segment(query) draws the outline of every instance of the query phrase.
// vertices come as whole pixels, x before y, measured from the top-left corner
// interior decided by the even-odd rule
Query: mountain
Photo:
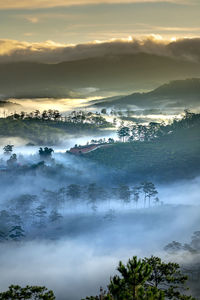
[[[134,93],[130,95],[121,97],[104,99],[96,101],[92,106],[109,107],[124,107],[134,105],[147,108],[168,107],[190,106],[195,107],[200,106],[200,78],[194,78],[190,79],[171,81],[170,83],[161,85],[161,86],[149,92],[145,93]]]
[[[0,64],[0,94],[7,98],[11,97],[24,98],[51,97],[55,98],[64,97],[76,97],[80,96],[78,89],[93,87],[102,91],[108,91],[125,92],[133,90],[149,90],[167,81],[175,79],[182,79],[194,77],[200,77],[200,64],[168,57],[142,53],[130,55],[111,55],[102,57],[90,58],[80,60],[64,62],[56,64],[46,64],[30,62],[23,62]]]

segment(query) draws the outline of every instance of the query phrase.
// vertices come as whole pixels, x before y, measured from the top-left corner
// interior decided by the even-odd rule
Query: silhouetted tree
[[[176,253],[183,249],[182,246],[182,244],[176,241],[174,241],[168,244],[164,247],[164,250],[172,254]]]
[[[39,205],[35,210],[34,215],[39,218],[39,223],[42,227],[44,224],[44,220],[47,213],[44,206],[43,205]]]
[[[41,147],[40,146],[39,152],[40,158],[44,159],[48,159],[51,158],[52,154],[54,151],[52,148],[44,147],[44,149]]]
[[[130,135],[130,128],[128,127],[123,126],[125,127],[120,127],[117,132],[119,138],[122,139],[123,142],[125,142],[125,138],[128,138]]]
[[[88,185],[87,191],[88,201],[91,205],[92,210],[95,212],[97,209],[97,200],[99,196],[99,189],[97,185],[95,184],[97,183],[92,183]]]
[[[13,145],[7,144],[9,145],[4,146],[3,150],[5,155],[10,155],[12,153],[14,145]]]
[[[133,189],[133,200],[136,205],[136,207],[137,207],[139,200],[140,196],[141,188],[140,186],[135,186]]]
[[[13,153],[7,161],[7,163],[8,167],[12,167],[16,166],[17,162],[17,156],[14,152],[14,155]]]
[[[146,205],[146,201],[148,197],[149,201],[149,205],[150,207],[150,203],[151,197],[155,197],[158,193],[156,189],[154,184],[152,182],[148,182],[144,181],[146,182],[141,183],[141,188],[144,194],[144,208]]]
[[[124,201],[124,203],[129,203],[130,201],[131,192],[129,186],[125,185],[120,185],[118,189],[118,195],[120,199]]]
[[[80,198],[81,193],[81,189],[79,185],[75,184],[70,184],[69,186],[68,184],[67,191],[67,195],[70,199],[74,200],[78,200],[76,199]]]
[[[49,216],[50,223],[51,222],[58,222],[62,219],[62,215],[57,212],[59,211],[55,210],[52,210]]]

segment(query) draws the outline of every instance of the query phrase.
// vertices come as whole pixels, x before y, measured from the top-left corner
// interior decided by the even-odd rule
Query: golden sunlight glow
[[[76,98],[70,99],[72,98],[66,99],[68,98],[60,99],[47,98],[27,99],[10,99],[11,102],[16,102],[14,103],[20,104],[19,111],[26,110],[24,111],[30,112],[36,109],[38,109],[42,111],[44,110],[53,109],[58,110],[61,112],[70,111],[76,109],[84,109],[89,103],[89,101],[102,99],[102,97],[87,97],[89,98],[78,99],[80,98]]]
[[[172,37],[171,40],[172,42],[176,42],[177,40],[177,38],[176,37]]]
[[[158,34],[151,34],[153,40],[156,41],[163,41],[164,40],[162,36]]]

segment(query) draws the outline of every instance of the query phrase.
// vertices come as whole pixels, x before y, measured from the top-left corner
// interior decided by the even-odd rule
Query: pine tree
[[[52,290],[47,290],[47,288],[38,286],[27,286],[23,288],[17,285],[11,285],[7,291],[5,292],[0,293],[0,300],[7,300],[5,299],[14,300],[25,300],[23,299],[37,300],[41,299],[46,300],[54,300],[56,299]]]
[[[162,290],[167,298],[172,299],[182,299],[186,300],[193,299],[191,296],[187,296],[181,293],[181,291],[186,290],[185,286],[184,286],[188,278],[188,277],[181,272],[179,264],[170,262],[169,263],[165,263],[158,257],[150,256],[152,257],[143,259],[143,262],[148,264],[151,266],[152,270],[151,274],[148,279],[147,284],[149,286],[157,288],[158,290]]]
[[[128,262],[126,266],[120,261],[117,269],[121,276],[117,275],[116,275],[112,278],[108,287],[112,295],[118,300],[137,300],[138,298],[139,289],[142,287],[149,277],[152,271],[151,267],[146,263],[140,260],[139,258],[139,261],[135,255],[133,258],[128,260]]]

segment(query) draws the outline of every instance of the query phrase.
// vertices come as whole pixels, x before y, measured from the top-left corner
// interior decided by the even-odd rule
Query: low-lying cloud
[[[200,46],[200,38],[190,38],[180,39],[173,41],[168,41],[164,40],[159,36],[152,35],[141,39],[136,39],[130,36],[128,39],[116,39],[105,41],[95,41],[83,44],[76,44],[78,45],[56,43],[52,41],[48,41],[39,43],[33,43],[2,39],[0,41],[0,63],[22,61],[31,61],[47,63],[58,63],[64,61],[70,61],[94,57],[97,57],[109,55],[129,55],[143,52],[144,53],[172,57],[196,62],[200,62],[200,54],[199,50]]]

